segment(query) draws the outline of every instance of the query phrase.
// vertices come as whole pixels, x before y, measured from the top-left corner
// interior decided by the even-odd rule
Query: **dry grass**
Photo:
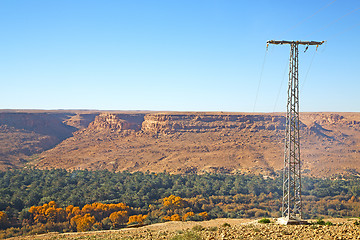
[[[91,239],[149,239],[171,239],[175,240],[200,239],[311,239],[315,240],[320,239],[360,239],[359,233],[360,229],[360,225],[355,225],[355,219],[324,219],[331,222],[335,225],[331,226],[313,225],[286,226],[275,224],[274,218],[271,224],[258,224],[257,220],[243,219],[216,219],[211,221],[199,222],[170,222],[151,225],[135,229],[128,229],[78,233],[67,233],[61,234],[55,233],[51,233],[35,236],[31,236],[12,239],[28,239],[49,240],[62,239],[66,240]]]

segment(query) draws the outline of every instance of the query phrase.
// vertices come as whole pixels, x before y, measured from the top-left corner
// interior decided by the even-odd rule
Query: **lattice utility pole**
[[[299,224],[306,223],[302,219],[301,179],[300,143],[299,124],[299,89],[298,66],[298,44],[307,45],[307,49],[309,45],[314,45],[318,46],[324,43],[324,41],[320,42],[312,41],[283,41],[271,40],[266,42],[269,44],[290,44],[291,48],[290,53],[289,74],[287,108],[286,123],[285,145],[284,162],[283,193],[282,208],[282,218],[279,219],[279,223],[286,224]]]

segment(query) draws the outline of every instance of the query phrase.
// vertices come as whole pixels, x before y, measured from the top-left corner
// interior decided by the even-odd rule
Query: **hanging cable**
[[[293,26],[291,27],[281,34],[282,35],[284,35],[289,32],[300,26],[302,24],[316,15],[331,5],[337,1],[338,0],[335,0],[331,2],[325,6],[321,8],[310,16],[302,20]]]
[[[322,49],[321,54],[325,52],[327,45],[327,39],[324,43],[324,47]]]
[[[308,38],[317,33],[322,31],[327,28],[339,21],[345,17],[359,10],[360,10],[360,8],[356,8],[358,9],[355,9],[348,13],[335,20],[324,27],[323,27],[318,30],[311,33],[304,38]]]
[[[257,101],[258,96],[261,83],[264,69],[265,64],[266,60],[267,53],[268,49],[268,47],[266,47],[266,49],[262,65],[261,69],[260,76],[257,89],[254,105],[253,110],[254,113],[255,111],[255,109]]]
[[[288,66],[288,62],[286,62],[285,66],[282,80],[280,86],[279,91],[278,91],[274,106],[273,111],[274,113],[278,102],[278,100],[279,98],[281,93],[282,87],[285,81],[285,77],[287,72]]]
[[[303,88],[307,79],[309,71],[310,71],[313,61],[315,57],[315,55],[317,51],[318,50],[315,50],[311,60],[305,76],[304,80],[301,85],[300,89],[300,93],[302,93]]]
[[[356,23],[358,24],[355,24],[348,28],[343,31],[342,31],[331,36],[327,39],[333,39],[353,29],[359,26],[360,26],[360,23]]]

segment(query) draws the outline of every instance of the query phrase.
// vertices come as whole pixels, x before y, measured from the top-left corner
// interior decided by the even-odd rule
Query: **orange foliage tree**
[[[40,206],[32,206],[29,210],[34,223],[58,223],[68,221],[73,229],[79,231],[87,231],[91,229],[93,225],[97,222],[101,225],[100,222],[105,218],[110,219],[114,226],[126,224],[127,223],[130,210],[130,207],[123,203],[112,204],[108,204],[98,203],[87,204],[81,209],[72,205],[67,206],[65,209],[56,207],[58,206],[53,200],[47,204]]]
[[[202,212],[198,214],[200,216],[204,219],[202,220],[208,220],[209,218],[208,213],[206,212]]]
[[[2,211],[0,211],[0,229],[2,228],[6,228],[8,226],[9,222],[9,221],[8,217],[6,213]]]
[[[95,217],[94,217],[89,214],[86,214],[82,216],[81,215],[77,215],[70,220],[70,223],[73,228],[77,228],[76,229],[78,232],[89,231],[95,223],[96,222]]]
[[[64,222],[66,219],[66,211],[62,208],[58,208],[56,202],[52,201],[47,204],[45,204],[41,206],[32,206],[29,210],[35,223],[45,223],[49,222],[53,223]]]
[[[193,212],[187,212],[187,214],[186,212],[182,218],[183,221],[185,221],[190,217],[194,216],[196,214]]]
[[[82,214],[81,213],[81,211],[79,207],[75,207],[72,205],[68,205],[70,206],[67,206],[65,210],[66,212],[67,219],[69,220],[74,217],[74,216]]]
[[[123,203],[111,204],[106,204],[95,202],[97,203],[87,204],[81,209],[81,213],[84,214],[88,213],[94,216],[98,222],[99,221],[105,217],[109,217],[112,213],[120,211],[126,212],[125,216],[126,214],[127,216],[130,209],[127,205]]]
[[[174,214],[171,216],[164,216],[162,219],[165,221],[180,221],[181,219],[181,218],[179,214]]]
[[[162,219],[165,221],[171,221],[171,217],[169,216],[164,216]]]
[[[175,214],[171,216],[171,221],[180,221],[181,219],[180,215],[179,214]]]
[[[129,217],[128,225],[131,224],[137,223],[139,224],[143,224],[144,221],[147,217],[147,215],[144,215],[140,214],[138,215],[134,215]]]
[[[126,223],[128,219],[128,211],[125,211],[124,210],[120,211],[114,212],[110,214],[109,218],[115,227],[116,226],[122,225]]]
[[[165,197],[162,201],[164,206],[171,208],[183,208],[187,205],[187,201],[178,196],[170,195],[169,197]]]

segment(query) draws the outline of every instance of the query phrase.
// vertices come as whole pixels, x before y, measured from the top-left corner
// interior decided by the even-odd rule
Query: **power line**
[[[288,66],[288,62],[286,62],[285,66],[282,80],[280,86],[275,102],[273,110],[274,113],[277,105],[278,100],[280,96],[283,84],[285,82],[285,78]]]
[[[353,29],[359,26],[360,26],[360,23],[356,23],[358,24],[355,24],[348,28],[343,31],[342,31],[331,36],[327,39],[333,39]]]
[[[302,93],[303,89],[304,86],[308,76],[308,74],[311,68],[313,61],[315,57],[315,55],[317,51],[318,50],[315,50],[311,60],[310,63],[310,64],[307,70],[304,80],[301,85],[300,89],[300,93]]]
[[[255,109],[257,101],[258,96],[261,83],[263,74],[264,68],[265,63],[267,54],[267,49],[266,49],[262,65],[260,76],[257,89],[255,100],[253,110],[254,113],[255,111]]]
[[[308,38],[310,37],[316,33],[317,33],[324,30],[325,29],[329,27],[339,21],[343,18],[359,10],[360,10],[360,8],[356,8],[358,9],[355,9],[348,13],[335,20],[324,27],[323,27],[318,30],[313,32],[304,38]]]
[[[321,8],[313,14],[310,16],[304,19],[288,29],[280,35],[284,35],[289,32],[300,26],[302,24],[316,15],[331,5],[338,0],[334,0],[325,6]]]

